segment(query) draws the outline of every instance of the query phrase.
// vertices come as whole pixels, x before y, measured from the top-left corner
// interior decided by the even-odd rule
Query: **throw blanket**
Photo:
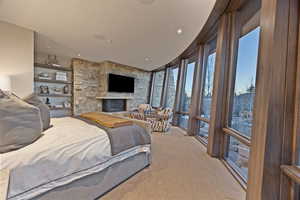
[[[142,145],[151,144],[151,137],[145,129],[139,126],[135,125],[124,126],[115,128],[109,128],[101,125],[101,124],[94,121],[80,116],[81,117],[74,117],[81,120],[91,125],[93,125],[105,130],[109,138],[111,145],[111,151],[112,155],[115,155],[121,152],[136,146]]]
[[[115,116],[111,116],[95,112],[91,112],[89,113],[85,113],[80,115],[80,117],[90,120],[97,123],[98,124],[105,127],[110,128],[115,128],[119,127],[132,125],[133,123],[132,121],[120,118]]]

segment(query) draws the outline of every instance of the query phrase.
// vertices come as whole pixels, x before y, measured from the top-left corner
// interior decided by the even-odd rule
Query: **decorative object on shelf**
[[[67,72],[56,72],[56,80],[61,81],[67,81]]]
[[[54,108],[63,108],[65,106],[62,104],[57,104],[52,107]]]
[[[62,94],[62,89],[61,88],[53,87],[52,90],[54,94]]]
[[[49,94],[49,87],[47,86],[41,85],[40,88],[40,94]]]
[[[48,98],[46,98],[46,100],[45,104],[48,105],[49,108],[51,108],[51,106],[50,99]]]
[[[69,101],[65,101],[64,103],[64,107],[67,108],[71,108],[71,103]]]
[[[63,93],[65,94],[69,94],[69,86],[67,85],[66,84],[63,88]]]
[[[52,79],[48,73],[42,72],[38,74],[38,79],[45,80],[51,80]]]
[[[35,90],[37,94],[40,99],[47,103],[47,105],[50,109],[50,117],[62,117],[69,116],[73,114],[73,95],[72,91],[73,77],[73,71],[71,67],[64,67],[60,65],[55,65],[56,61],[56,56],[49,56],[48,60],[44,64],[35,62],[34,64],[34,68],[35,75],[34,73]]]
[[[61,66],[58,61],[56,55],[48,55],[48,57],[45,63],[45,64],[57,67],[61,67]]]

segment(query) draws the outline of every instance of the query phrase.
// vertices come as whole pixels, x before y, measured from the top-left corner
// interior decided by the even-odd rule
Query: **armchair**
[[[173,112],[171,108],[167,108],[160,110],[156,110],[152,108],[149,104],[141,104],[137,109],[129,113],[130,118],[134,119],[143,120],[148,122],[152,125],[151,126],[152,131],[157,132],[166,132],[170,129],[171,125],[171,121],[173,116]]]

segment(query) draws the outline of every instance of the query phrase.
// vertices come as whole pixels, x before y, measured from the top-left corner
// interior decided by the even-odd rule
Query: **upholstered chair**
[[[168,108],[165,108],[165,109],[158,111],[154,114],[152,114],[146,115],[146,119],[149,123],[150,121],[151,127],[153,132],[165,132],[169,131],[170,127],[171,127],[171,123],[173,115],[173,113],[172,109]]]

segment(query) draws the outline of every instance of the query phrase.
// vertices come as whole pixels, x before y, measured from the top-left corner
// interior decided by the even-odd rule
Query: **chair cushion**
[[[19,98],[13,95],[5,94],[0,89],[0,149],[0,153],[4,153],[13,150],[21,148],[33,142],[38,139],[41,135],[43,126],[42,123],[39,109],[23,101]]]

